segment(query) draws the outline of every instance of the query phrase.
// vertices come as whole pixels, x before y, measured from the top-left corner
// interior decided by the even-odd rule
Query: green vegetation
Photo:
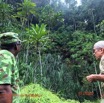
[[[44,88],[43,89],[40,85],[36,84],[31,84],[26,86],[22,88],[21,89],[21,97],[20,102],[23,103],[80,103],[77,101],[73,100],[69,100],[65,101],[64,99],[60,99],[58,96],[53,93],[49,91]]]
[[[22,50],[18,57],[18,65],[20,76],[20,80],[21,92],[32,93],[37,93],[43,90],[47,93],[42,92],[44,96],[39,98],[28,98],[20,99],[26,102],[31,101],[30,103],[35,100],[44,103],[52,103],[53,100],[67,103],[73,103],[76,101],[88,103],[96,103],[97,99],[99,99],[99,87],[97,82],[93,83],[88,83],[86,80],[86,76],[90,74],[99,73],[98,61],[93,57],[92,47],[95,42],[99,40],[103,40],[104,36],[104,0],[82,0],[82,5],[78,6],[77,7],[76,0],[65,0],[65,3],[63,3],[59,0],[43,0],[28,0],[22,0],[24,1],[18,0],[0,0],[0,33],[5,32],[12,31],[18,33],[21,39],[25,41],[23,44]],[[94,95],[79,95],[79,92],[92,92]],[[51,93],[58,94],[58,98],[55,94],[50,97],[47,96],[53,94]],[[41,88],[34,91],[34,86],[37,88]],[[65,98],[67,101],[64,100],[59,98]],[[42,87],[38,86],[39,83]],[[31,83],[33,84],[27,85]],[[33,85],[34,83],[37,85]],[[43,89],[43,87],[47,89]],[[48,91],[53,91],[51,92]]]

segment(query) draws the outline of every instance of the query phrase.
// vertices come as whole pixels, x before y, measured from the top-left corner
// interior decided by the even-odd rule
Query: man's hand
[[[86,79],[90,82],[95,82],[96,80],[96,74],[92,74],[88,76],[86,76]]]

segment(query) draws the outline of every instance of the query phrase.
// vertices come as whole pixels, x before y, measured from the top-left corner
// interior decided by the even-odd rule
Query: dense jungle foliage
[[[98,61],[93,57],[93,53],[92,51],[93,45],[96,41],[104,39],[104,5],[104,0],[81,0],[82,4],[78,6],[76,0],[65,0],[64,4],[61,0],[0,0],[0,33],[11,31],[18,33],[20,38],[24,41],[22,45],[22,50],[17,59],[18,60],[18,64],[21,82],[20,83],[21,87],[22,87],[30,83],[37,83],[51,91],[58,94],[59,98],[71,99],[79,101],[80,103],[84,102],[91,103],[86,100],[94,101],[100,98],[99,89],[100,91],[99,82],[91,83],[87,82],[85,77],[90,74],[99,73]],[[85,92],[93,93],[93,95],[89,95]]]

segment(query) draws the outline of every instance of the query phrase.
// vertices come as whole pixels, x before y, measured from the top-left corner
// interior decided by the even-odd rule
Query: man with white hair
[[[104,89],[103,91],[104,87],[104,41],[99,41],[95,43],[93,49],[93,53],[96,58],[96,59],[100,59],[99,67],[100,71],[100,74],[92,74],[86,77],[89,82],[93,82],[100,81],[101,83],[101,103],[104,103]]]

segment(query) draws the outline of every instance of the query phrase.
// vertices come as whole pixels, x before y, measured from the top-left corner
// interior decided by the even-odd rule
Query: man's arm
[[[104,74],[92,74],[86,77],[86,79],[90,82],[94,82],[99,81],[104,82]]]
[[[0,103],[12,103],[12,94],[11,85],[7,84],[2,84],[4,85],[0,85]]]

